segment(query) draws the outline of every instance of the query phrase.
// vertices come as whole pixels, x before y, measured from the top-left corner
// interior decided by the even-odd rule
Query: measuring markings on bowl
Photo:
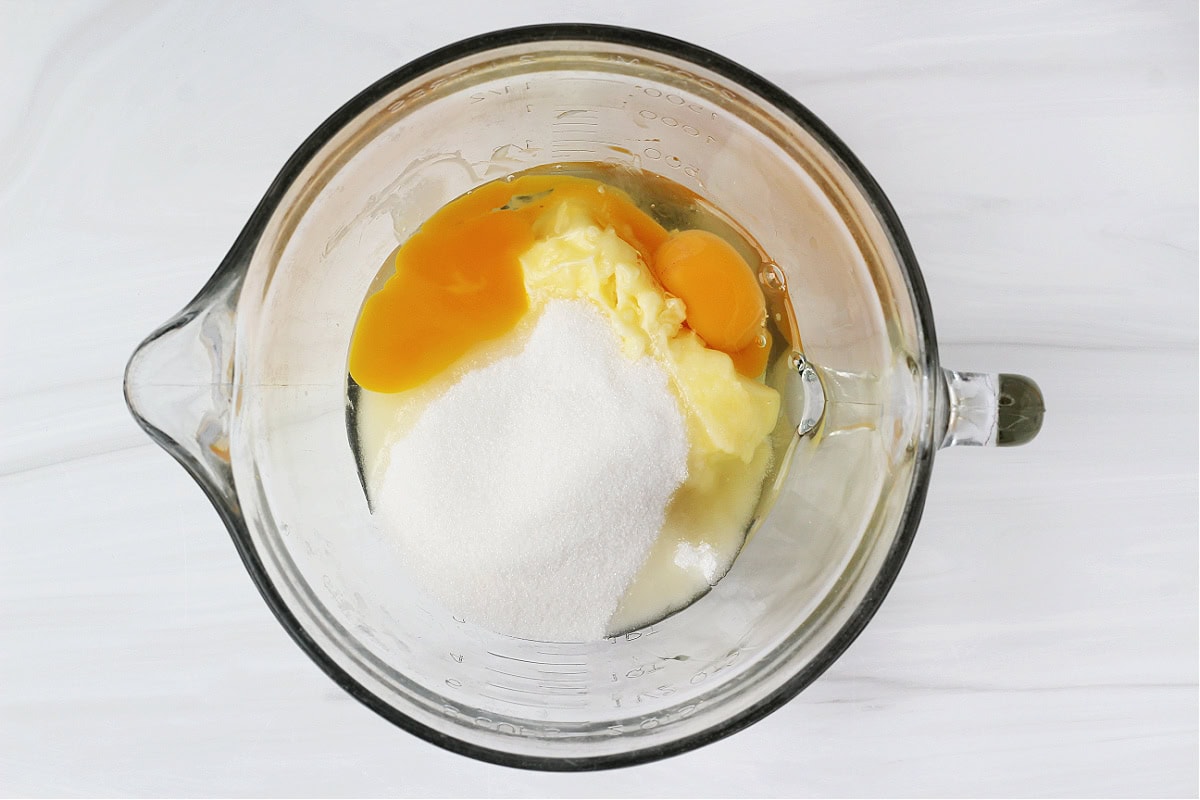
[[[624,671],[623,675],[625,679],[636,679],[658,671],[664,668],[662,662],[652,662],[645,664],[639,665]],[[615,672],[610,672],[610,682],[617,682],[621,681],[621,673]]]
[[[480,714],[469,714],[454,706],[447,704],[442,707],[442,712],[449,718],[465,721],[475,726],[503,734],[514,736],[528,736],[548,738],[561,734],[557,729],[539,729],[529,728],[516,723],[502,720],[498,721]],[[521,704],[534,709],[540,706]]]
[[[651,716],[644,716],[633,722],[610,724],[605,731],[610,735],[618,735],[638,730],[650,730],[662,724],[666,724],[686,718],[694,714],[701,703],[692,703],[672,710],[664,714]]]
[[[538,696],[551,696],[558,697],[587,695],[587,687],[579,686],[570,686],[566,687],[539,683],[536,688],[524,688],[488,681],[486,685],[494,689]]]
[[[664,98],[670,104],[686,108],[694,113],[701,114],[705,113],[705,108],[700,104],[693,101],[689,101],[680,95],[672,93],[664,93],[662,90],[655,87],[649,87],[634,84],[634,91],[641,91],[646,95],[653,98]],[[713,118],[717,118],[714,111]]]
[[[551,124],[552,154],[554,158],[566,160],[579,160],[580,155],[595,156],[598,147],[612,144],[598,138],[599,127],[598,110],[594,108],[557,107],[555,117]]]
[[[692,124],[680,121],[677,117],[666,115],[661,115],[649,109],[643,109],[638,112],[637,116],[644,120],[655,121],[668,128],[674,128],[679,130],[691,137],[699,139],[705,144],[709,145],[716,144],[717,140]]]
[[[644,106],[637,111],[637,116],[642,120],[658,123],[668,128],[677,129],[689,136],[697,139],[708,145],[718,144],[717,139],[701,128],[701,119],[708,121],[718,121],[722,117],[715,111],[709,111],[701,104],[687,99],[678,94],[666,93],[655,87],[635,85],[634,90],[639,91],[648,98],[659,99],[666,103],[670,110],[665,113]],[[682,119],[687,111],[693,116],[687,119]]]
[[[690,177],[698,180],[700,176],[699,168],[694,165],[685,163],[679,156],[669,154],[664,155],[663,151],[656,147],[651,146],[643,149],[642,155],[652,161],[662,160],[668,166],[673,169],[678,169]]]
[[[629,65],[644,65],[685,78],[710,91],[716,92],[728,100],[739,100],[739,95],[726,86],[720,85],[711,80],[676,65],[664,63],[651,58],[636,57],[619,54],[614,54],[607,59],[615,63]]]
[[[732,667],[738,660],[741,654],[741,650],[733,649],[722,658],[714,662],[706,668],[695,673],[689,680],[690,685],[697,685],[704,682],[710,678]]]
[[[474,104],[485,101],[494,97],[504,97],[519,92],[529,91],[531,88],[531,81],[526,81],[514,88],[512,84],[505,84],[498,88],[491,88],[474,93],[469,96],[470,103]]]
[[[537,676],[523,675],[505,671],[489,666],[486,670],[494,675],[529,682],[543,688],[565,690],[575,690],[586,691],[588,685],[575,677],[552,678],[546,673],[542,673]],[[586,673],[570,673],[570,675],[580,675]]]
[[[579,709],[587,707],[589,694],[586,690],[559,692],[542,688],[525,689],[488,681],[475,689],[483,695],[508,704],[533,708],[545,708],[545,702],[534,702],[535,699],[547,700],[551,699],[556,707],[567,709]]]
[[[573,666],[586,667],[588,663],[581,661],[577,662],[555,661],[539,661],[502,654],[491,651],[487,651],[487,655],[508,661],[530,664],[538,667],[549,666]],[[553,654],[542,654],[548,656]]]
[[[649,700],[661,700],[672,695],[677,691],[677,687],[671,684],[664,684],[641,690],[632,694],[610,694],[614,708],[625,708],[631,705],[637,705]]]

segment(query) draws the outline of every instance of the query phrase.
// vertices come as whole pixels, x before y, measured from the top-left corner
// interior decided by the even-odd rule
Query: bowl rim
[[[754,72],[725,57],[697,45],[646,30],[600,24],[556,23],[507,28],[473,36],[431,51],[379,79],[337,109],[309,135],[284,164],[217,269],[181,315],[207,306],[212,298],[242,278],[266,225],[303,169],[342,128],[387,94],[428,72],[469,56],[513,45],[559,41],[626,45],[692,62],[751,91],[812,134],[834,156],[857,183],[889,236],[905,277],[917,327],[924,344],[923,368],[932,381],[940,374],[932,311],[924,281],[899,217],[879,185],[853,153],[820,119],[784,90]],[[820,676],[840,657],[873,617],[897,577],[922,516],[936,446],[932,425],[925,425],[923,440],[915,453],[913,473],[900,528],[863,600],[818,655],[767,697],[709,729],[671,741],[620,753],[581,757],[533,756],[476,745],[438,731],[399,711],[346,672],[309,635],[268,576],[237,503],[230,504],[229,488],[215,485],[184,450],[134,412],[134,416],[146,431],[188,470],[205,491],[227,527],[245,567],[272,612],[291,637],[324,673],[355,699],[405,731],[449,751],[499,765],[525,769],[563,772],[596,770],[638,765],[684,753],[736,733],[783,706]]]

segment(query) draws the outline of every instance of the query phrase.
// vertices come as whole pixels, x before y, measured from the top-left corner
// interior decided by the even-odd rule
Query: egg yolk
[[[766,367],[771,346],[772,338],[764,328],[747,347],[727,354],[731,357],[737,371],[742,375],[753,378],[762,374]]]
[[[750,348],[761,334],[765,311],[765,302],[755,276],[749,265],[727,241],[709,231],[686,230],[675,233],[654,252],[652,269],[664,287],[683,301],[686,307],[688,325],[712,348],[733,354]]]
[[[740,373],[751,377],[762,374],[770,344],[762,325],[766,306],[750,267],[730,245],[712,233],[694,230],[670,233],[635,205],[624,192],[595,180],[565,175],[528,175],[486,184],[450,202],[427,220],[396,252],[394,274],[364,303],[350,346],[349,369],[354,381],[367,390],[392,394],[419,386],[454,363],[478,344],[501,337],[513,329],[529,307],[519,256],[535,243],[534,223],[551,204],[566,200],[583,201],[596,221],[635,247],[665,289],[684,301],[688,325],[711,347],[729,354]]]
[[[394,275],[364,303],[351,344],[348,369],[357,384],[371,391],[393,393],[416,387],[441,372],[478,344],[507,334],[527,310],[528,302],[518,257],[534,243],[533,223],[552,202],[573,197],[584,201],[602,225],[610,226],[647,258],[669,237],[666,231],[621,192],[597,181],[570,176],[530,175],[513,180],[488,183],[440,208],[396,253]]]

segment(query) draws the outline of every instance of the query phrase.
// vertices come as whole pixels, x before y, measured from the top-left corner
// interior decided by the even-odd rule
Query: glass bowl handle
[[[138,424],[185,468],[202,487],[223,516],[238,512],[230,463],[229,434],[232,409],[234,323],[236,303],[244,272],[233,268],[219,271],[191,303],[172,319],[144,340],[133,353],[125,369],[124,390],[126,403]]]
[[[939,385],[934,432],[940,448],[955,446],[1012,446],[1024,444],[1036,437],[1043,424],[1044,404],[1042,392],[1032,379],[1019,375],[941,370],[936,379]],[[844,371],[813,364],[799,351],[792,351],[789,357],[779,359],[768,381],[783,393],[783,418],[801,438],[810,434],[828,436],[844,431],[865,428],[872,429],[879,424],[879,379],[873,374]],[[916,403],[915,397],[906,397],[897,402]]]
[[[1044,400],[1040,389],[1032,379],[1021,375],[963,372],[943,370],[943,409],[946,430],[940,447],[963,446],[1015,446],[1030,442],[1041,430],[1044,414]]]

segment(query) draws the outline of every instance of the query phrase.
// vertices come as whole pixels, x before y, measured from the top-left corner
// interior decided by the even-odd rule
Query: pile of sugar
[[[621,353],[615,331],[587,301],[548,302],[522,352],[469,373],[426,408],[410,432],[390,445],[389,462],[372,492],[384,534],[397,541],[403,560],[418,581],[456,615],[495,631],[523,638],[550,641],[590,641],[602,638],[624,592],[645,560],[662,527],[668,501],[687,476],[688,442],[681,413],[662,366],[648,357],[634,363]]]

